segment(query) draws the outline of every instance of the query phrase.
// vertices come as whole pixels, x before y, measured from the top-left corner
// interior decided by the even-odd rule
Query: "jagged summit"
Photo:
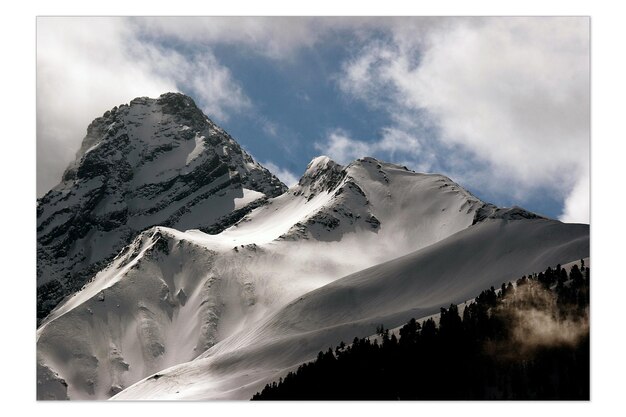
[[[337,163],[327,156],[322,155],[312,159],[308,165],[303,177],[310,177],[315,175],[319,172],[328,170],[336,167],[343,168],[342,166]]]
[[[155,99],[144,97],[138,97],[125,104],[113,108],[91,123],[74,162],[70,164],[63,177],[63,181],[89,178],[100,175],[103,170],[107,170],[106,162],[118,162],[123,165],[109,170],[117,172],[135,168],[141,168],[158,158],[160,163],[165,162],[161,154],[174,155],[171,151],[177,149],[176,158],[167,158],[170,166],[168,172],[179,174],[181,169],[195,165],[203,160],[199,156],[209,149],[220,157],[232,160],[231,168],[241,175],[245,175],[253,167],[262,169],[237,143],[231,136],[207,117],[196,105],[192,98],[180,93],[166,93]],[[150,174],[163,176],[163,172],[150,171],[144,168],[142,180],[148,182],[154,179]],[[278,179],[273,179],[272,185],[284,188]]]
[[[206,116],[202,112],[191,97],[185,95],[180,93],[169,92],[163,94],[156,99],[145,97],[137,97],[133,99],[127,104],[122,104],[106,111],[102,116],[95,119],[90,123],[87,129],[87,134],[83,140],[81,147],[76,154],[76,161],[80,161],[80,159],[87,151],[91,149],[100,141],[106,138],[105,131],[113,127],[106,122],[111,122],[115,123],[116,116],[120,116],[127,110],[134,107],[157,104],[161,106],[164,114],[168,114],[185,118],[188,123],[194,120],[196,127],[201,127],[202,123],[207,123],[220,130],[222,130]],[[145,139],[149,140],[151,138],[147,137]]]
[[[389,177],[385,172],[383,167],[395,170],[401,170],[414,173],[413,171],[409,171],[406,167],[387,162],[384,162],[372,157],[366,157],[355,160],[344,166],[334,161],[329,156],[321,155],[312,159],[298,183],[295,192],[299,195],[303,195],[312,196],[325,191],[329,192],[337,187],[341,183],[344,178],[351,176],[352,173],[364,169],[368,169],[378,170],[378,176],[373,175],[371,180],[378,181],[389,182]],[[417,174],[420,175],[428,175],[426,174]]]
[[[324,191],[329,191],[339,184],[345,175],[343,166],[335,162],[326,156],[318,156],[309,163],[306,170],[295,187],[295,195],[305,195],[311,197]]]
[[[327,194],[330,199],[292,227],[281,239],[298,239],[337,240],[346,234],[364,229],[376,233],[383,227],[392,227],[397,223],[404,224],[397,231],[399,237],[405,233],[406,225],[423,221],[419,217],[424,214],[430,215],[435,223],[441,221],[443,229],[452,223],[457,228],[469,220],[474,224],[495,219],[506,220],[539,219],[543,217],[519,207],[501,208],[481,200],[446,176],[440,174],[418,173],[403,166],[379,160],[373,157],[366,157],[355,160],[344,166],[337,163],[327,156],[322,155],[313,159],[308,165],[298,184],[289,190],[292,195],[305,197],[307,201],[324,199]]]
[[[62,182],[40,199],[37,206],[38,274],[38,317],[44,317],[61,298],[79,288],[140,232],[154,225],[168,226],[182,230],[197,228],[219,231],[236,221],[248,211],[249,204],[282,194],[288,188],[243,150],[232,137],[203,114],[191,98],[179,93],[166,93],[157,98],[139,97],[106,112],[90,124],[75,161],[70,164],[63,176]]]

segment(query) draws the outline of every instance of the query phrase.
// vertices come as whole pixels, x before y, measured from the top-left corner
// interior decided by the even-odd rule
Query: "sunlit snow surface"
[[[195,159],[202,153],[205,148],[205,144],[204,143],[205,137],[200,135],[196,134],[195,139],[195,146],[193,150],[187,155],[186,160],[186,165],[187,165]]]
[[[67,382],[70,399],[108,398],[122,390],[114,399],[247,399],[267,383],[332,345],[372,334],[376,326],[396,327],[410,318],[436,313],[440,306],[463,302],[485,288],[555,264],[579,259],[589,255],[588,225],[567,225],[549,219],[516,219],[506,215],[490,217],[472,226],[476,212],[485,204],[443,176],[419,174],[371,159],[359,160],[344,169],[325,158],[315,158],[298,185],[248,214],[240,222],[215,236],[193,230],[185,232],[159,227],[144,232],[86,287],[55,310],[38,331],[38,363]],[[39,386],[38,397],[53,397],[59,385],[48,379]],[[259,197],[244,191],[244,200]]]

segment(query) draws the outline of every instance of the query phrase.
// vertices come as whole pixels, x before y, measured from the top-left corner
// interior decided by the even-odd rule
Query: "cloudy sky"
[[[37,194],[41,196],[60,181],[61,174],[78,149],[89,122],[110,108],[140,96],[156,97],[165,91],[180,91],[193,97],[206,114],[230,133],[259,161],[290,185],[296,181],[312,158],[323,153],[344,164],[364,155],[402,164],[417,171],[444,173],[484,200],[503,206],[519,205],[542,214],[571,222],[589,222],[589,19],[584,17],[564,18],[51,18],[37,18]]]

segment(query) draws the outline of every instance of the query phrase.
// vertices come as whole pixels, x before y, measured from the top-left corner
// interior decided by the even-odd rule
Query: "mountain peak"
[[[322,155],[312,159],[310,163],[308,164],[303,177],[312,177],[317,175],[321,172],[325,172],[329,170],[340,170],[344,167],[340,165],[327,156]]]
[[[331,191],[345,177],[344,166],[335,162],[327,156],[322,155],[315,158],[309,163],[306,170],[300,179],[297,186],[298,188],[297,193],[311,196],[324,191]]]
[[[180,103],[187,106],[196,106],[195,101],[189,96],[179,92],[168,92],[161,94],[157,100],[163,102],[167,101],[175,103]],[[146,96],[141,98],[147,98]]]
[[[252,159],[232,137],[203,114],[190,97],[179,93],[166,93],[157,98],[139,97],[109,110],[90,124],[76,159],[65,171],[62,182],[38,201],[38,285],[50,284],[40,294],[49,305],[40,306],[40,318],[65,294],[77,289],[108,261],[138,233],[155,224],[185,230],[194,228],[209,229],[217,224],[224,228],[239,218],[229,216],[235,211],[240,211],[255,200],[278,196],[288,188],[266,169]]]
[[[129,102],[129,106],[138,105],[145,105],[150,103],[155,102],[161,105],[168,105],[176,107],[182,109],[186,108],[199,109],[192,97],[179,92],[167,92],[162,94],[157,98],[152,98],[145,96],[136,97]]]

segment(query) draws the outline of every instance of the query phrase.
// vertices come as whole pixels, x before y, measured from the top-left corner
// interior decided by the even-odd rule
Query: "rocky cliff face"
[[[167,226],[182,230],[196,228],[217,233],[237,221],[253,207],[263,204],[264,199],[282,194],[287,189],[284,184],[254,160],[223,130],[205,116],[190,97],[175,93],[166,93],[157,99],[136,98],[128,104],[113,108],[91,123],[75,160],[65,172],[61,183],[40,199],[37,204],[37,315],[41,320],[66,296],[79,289],[140,232],[155,225]]]

